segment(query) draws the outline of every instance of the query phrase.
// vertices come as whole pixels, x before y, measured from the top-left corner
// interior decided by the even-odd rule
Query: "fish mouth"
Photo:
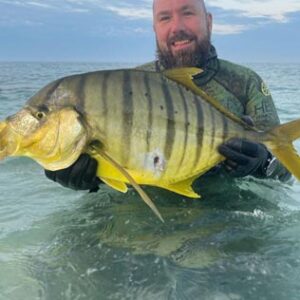
[[[9,156],[11,156],[17,151],[18,145],[18,135],[12,130],[7,121],[2,121],[4,122],[0,122],[0,160],[2,160]]]

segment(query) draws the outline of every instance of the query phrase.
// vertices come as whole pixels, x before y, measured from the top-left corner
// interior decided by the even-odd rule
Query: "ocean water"
[[[157,204],[167,223],[162,224],[144,204],[133,190],[124,195],[103,186],[96,195],[68,190],[46,179],[41,167],[31,160],[23,158],[14,158],[0,162],[0,299],[18,300],[51,299],[206,299],[212,300],[267,299],[300,299],[300,184],[287,185],[271,180],[256,180],[252,178],[233,180],[229,178],[211,181],[204,179],[199,189],[203,200],[192,200],[153,188],[146,189]],[[94,70],[129,67],[133,64],[67,63],[0,63],[0,120],[20,109],[28,98],[50,81],[66,75]],[[282,122],[286,122],[300,117],[300,64],[247,64],[262,76],[269,85]],[[295,144],[300,151],[299,143]]]

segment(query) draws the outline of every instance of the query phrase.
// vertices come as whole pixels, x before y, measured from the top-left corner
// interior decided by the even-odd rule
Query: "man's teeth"
[[[173,45],[178,46],[190,43],[192,41],[188,40],[181,40],[183,41],[177,41],[173,43],[175,44]]]

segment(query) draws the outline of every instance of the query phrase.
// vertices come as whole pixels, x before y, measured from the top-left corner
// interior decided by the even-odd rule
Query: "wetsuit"
[[[225,107],[239,117],[250,116],[255,124],[255,127],[261,130],[266,130],[280,124],[279,118],[271,95],[265,83],[255,72],[248,68],[218,58],[215,48],[212,46],[208,60],[205,65],[199,66],[205,71],[195,77],[195,83],[208,94],[219,101]],[[279,179],[285,181],[291,177],[290,173],[277,161],[275,168],[270,177]],[[164,69],[158,61],[154,61],[137,67],[137,69],[153,71],[163,71]]]

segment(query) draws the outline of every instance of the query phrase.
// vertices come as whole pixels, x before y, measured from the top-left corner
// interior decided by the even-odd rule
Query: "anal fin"
[[[103,182],[114,189],[123,193],[126,193],[128,190],[127,185],[123,182],[110,179],[102,178],[100,178]]]
[[[192,178],[172,184],[161,186],[166,189],[174,192],[187,197],[192,198],[201,198],[201,196],[194,191],[192,187],[193,181],[198,177],[192,177]]]

